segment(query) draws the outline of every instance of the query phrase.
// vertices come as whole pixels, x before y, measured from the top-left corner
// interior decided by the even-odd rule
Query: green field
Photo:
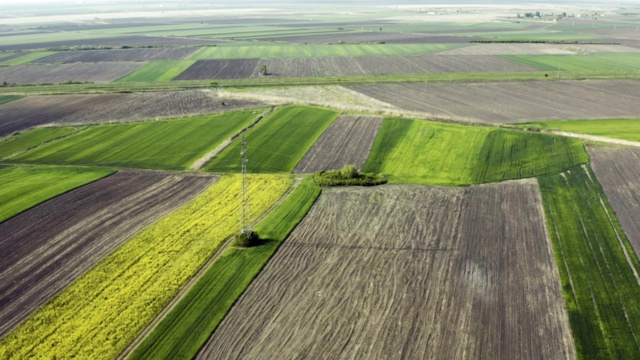
[[[0,60],[0,65],[12,66],[15,65],[20,65],[42,58],[55,53],[53,52],[30,52],[22,56],[4,61]]]
[[[590,72],[608,72],[615,71],[619,72],[640,70],[640,54],[629,54],[621,53],[619,54],[604,54],[574,55],[503,55],[502,58],[544,71]]]
[[[246,110],[213,115],[199,116],[185,119],[136,123],[100,125],[93,126],[60,140],[54,141],[11,159],[12,162],[51,164],[87,164],[124,167],[170,169],[186,169],[193,163],[256,119],[258,115],[257,110]],[[54,132],[55,128],[47,128]]]
[[[324,57],[369,56],[379,56],[408,55],[428,53],[447,49],[458,45],[440,44],[313,44],[311,45],[264,45],[242,46],[207,47],[202,48],[189,56],[185,59],[191,60],[214,59],[255,58],[291,58]]]
[[[640,264],[605,196],[591,169],[585,166],[573,168],[561,174],[541,177],[539,179],[548,226],[561,279],[563,290],[577,351],[580,359],[640,359],[638,339],[640,335],[640,281],[634,273],[640,273]]]
[[[12,95],[0,95],[0,105],[6,103],[22,98],[22,96]]]
[[[308,177],[293,191],[283,203],[256,226],[255,231],[265,240],[261,245],[243,249],[231,247],[216,261],[172,310],[134,351],[128,359],[192,359],[207,340],[234,303],[274,253],[279,245],[302,219],[320,194],[320,188],[314,185],[311,177]]]
[[[321,108],[301,106],[288,106],[277,110],[249,131],[246,136],[247,142],[248,171],[257,173],[274,172],[291,172],[296,165],[324,131],[337,117],[339,113],[335,111]],[[241,172],[241,139],[239,138],[230,145],[208,164],[204,169],[214,172]]]
[[[578,140],[482,127],[466,126],[425,121],[398,119],[385,119],[376,139],[363,171],[382,173],[388,176],[391,183],[412,183],[432,185],[466,185],[529,177],[558,172],[575,165],[587,162],[588,158],[581,144]]]
[[[73,189],[111,174],[114,170],[108,169],[99,169],[68,167],[0,167],[0,174],[0,218],[0,222],[4,221],[44,201]]]
[[[54,127],[50,128],[36,128],[17,135],[8,137],[0,141],[0,160],[22,152],[49,141],[62,137],[67,136],[72,133],[78,131],[78,129],[71,127]]]
[[[640,119],[607,119],[603,120],[578,120],[556,121],[547,121],[513,124],[516,126],[536,129],[540,129],[556,131],[562,131],[600,136],[620,139],[632,141],[640,141]]]
[[[521,31],[511,31],[489,32],[465,33],[466,36],[474,36],[484,40],[486,39],[500,41],[540,41],[559,42],[582,41],[586,42],[590,41],[596,41],[601,37],[596,35],[577,33],[555,31],[541,30],[534,30],[530,31],[525,30]]]
[[[116,81],[121,82],[142,82],[163,81],[167,81],[171,80],[192,65],[196,61],[154,61],[147,64]]]

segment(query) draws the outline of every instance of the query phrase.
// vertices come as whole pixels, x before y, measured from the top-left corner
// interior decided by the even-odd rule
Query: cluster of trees
[[[322,187],[335,186],[372,186],[386,183],[386,179],[381,175],[374,173],[361,173],[352,165],[345,165],[342,169],[338,170],[320,171],[314,174],[314,180],[317,185]]]

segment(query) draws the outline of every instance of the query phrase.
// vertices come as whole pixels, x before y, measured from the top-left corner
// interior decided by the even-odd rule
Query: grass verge
[[[577,120],[555,121],[545,121],[524,123],[510,124],[514,126],[533,129],[556,131],[562,131],[599,136],[614,138],[632,141],[640,141],[640,119],[605,119],[603,120]]]

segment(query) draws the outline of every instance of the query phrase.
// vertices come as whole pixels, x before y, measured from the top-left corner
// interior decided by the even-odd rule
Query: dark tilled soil
[[[183,47],[181,48],[160,48],[138,49],[124,49],[102,50],[67,51],[61,52],[33,61],[33,63],[65,63],[88,62],[112,62],[135,61],[177,60],[183,59],[198,49],[197,47]]]
[[[7,332],[59,291],[136,233],[156,220],[200,193],[215,181],[215,177],[207,176],[146,172],[121,171],[113,175],[60,196],[39,205],[0,224],[0,264],[0,336]]]
[[[0,50],[19,50],[42,49],[67,48],[79,46],[92,46],[97,47],[101,46],[118,47],[125,45],[132,46],[157,46],[161,47],[168,46],[183,46],[202,45],[215,44],[214,40],[164,37],[140,36],[135,35],[128,36],[109,38],[62,41],[26,44],[6,45],[0,46]]]

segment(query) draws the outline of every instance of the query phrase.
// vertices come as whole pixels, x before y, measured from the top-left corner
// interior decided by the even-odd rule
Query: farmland
[[[517,125],[519,126],[536,129],[553,130],[593,135],[632,141],[640,141],[640,119],[605,119],[603,120],[581,120],[559,121],[546,121],[526,123],[521,123]]]
[[[637,255],[640,254],[640,224],[638,220],[640,213],[640,198],[638,190],[640,175],[640,153],[639,149],[623,148],[588,147],[593,169],[622,227]]]
[[[9,50],[13,51],[18,50],[67,48],[86,46],[98,47],[103,46],[115,47],[130,46],[178,46],[201,45],[212,44],[213,40],[199,39],[174,38],[158,36],[141,36],[137,35],[113,37],[95,36],[88,36],[83,34],[79,34],[82,39],[71,39],[68,32],[62,37],[58,34],[52,34],[42,34],[37,37],[29,35],[25,35],[20,38],[16,36],[8,41],[4,41],[0,40],[0,50]]]
[[[605,196],[592,171],[587,166],[574,168],[561,174],[547,176],[539,178],[545,211],[563,288],[564,295],[578,354],[583,358],[596,359],[625,358],[637,358],[640,353],[636,340],[640,329],[640,280],[638,276],[640,265]]]
[[[6,103],[16,100],[22,97],[18,96],[8,96],[4,95],[6,96],[0,96],[0,105]]]
[[[521,43],[517,44],[505,43],[495,43],[493,44],[479,44],[446,50],[438,53],[438,55],[502,55],[571,55],[597,53],[640,53],[640,49],[619,45],[603,45],[581,44],[539,44]],[[562,59],[570,59],[566,57]]]
[[[0,106],[0,118],[4,119],[0,125],[0,137],[35,126],[47,124],[79,124],[133,121],[168,118],[175,118],[244,108],[257,107],[262,104],[254,101],[234,100],[217,97],[212,91],[180,91],[178,92],[165,92],[118,94],[46,96],[32,96],[8,103]]]
[[[0,82],[26,84],[58,83],[69,82],[82,82],[103,83],[113,81],[135,70],[143,65],[143,63],[137,62],[119,62],[117,63],[85,63],[54,65],[48,65],[28,66],[24,65],[8,67],[0,67]]]
[[[371,149],[373,142],[382,123],[382,118],[371,117],[349,116],[342,115],[336,120],[331,125],[320,137],[294,169],[294,173],[312,173],[322,170],[326,170],[339,169],[346,165],[353,165],[358,169],[362,169]]]
[[[321,135],[339,115],[337,111],[319,108],[299,106],[281,107],[246,133],[247,144],[247,157],[253,160],[247,164],[249,172],[291,172],[306,153]],[[239,172],[241,168],[240,153],[242,139],[238,139],[225,149],[205,167],[206,170],[216,172]]]
[[[492,123],[517,122],[557,119],[567,120],[578,119],[639,118],[637,105],[640,101],[640,83],[635,81],[615,80],[607,81],[591,80],[587,81],[520,82],[480,83],[396,84],[380,85],[350,85],[348,88],[407,110],[422,112],[426,115],[444,118],[451,118]]]
[[[54,54],[51,52],[33,52],[29,53],[24,53],[19,56],[12,57],[8,58],[0,58],[0,65],[9,66],[21,65],[27,63],[37,61],[35,60]]]
[[[149,63],[118,80],[120,82],[152,81],[167,81],[173,79],[194,64],[194,61],[155,61]]]
[[[208,270],[190,291],[133,353],[129,359],[152,359],[157,358],[192,359],[237,299],[291,231],[299,223],[320,194],[320,189],[313,184],[312,178],[308,177],[291,193],[283,203],[256,226],[254,230],[266,241],[259,246],[246,249],[229,248]]]
[[[251,77],[256,72],[256,68],[258,65],[258,59],[233,59],[231,60],[201,60],[196,62],[190,67],[175,78],[175,80],[215,79],[238,79]]]
[[[39,145],[55,139],[63,137],[78,131],[78,129],[71,127],[57,127],[53,128],[36,128],[19,135],[17,135],[0,140],[0,159],[7,158],[28,150]]]
[[[0,168],[0,181],[3,185],[0,189],[0,223],[46,200],[85,184],[99,179],[110,174],[114,170],[106,169],[74,168],[69,167],[4,167]]]
[[[33,63],[65,63],[88,62],[118,62],[141,61],[172,60],[181,60],[198,49],[194,47],[183,47],[181,48],[159,48],[137,49],[122,49],[100,50],[69,51],[59,52],[49,56],[33,61]]]
[[[592,54],[584,56],[567,56],[561,55],[557,56],[543,55],[509,56],[504,56],[504,58],[530,67],[545,71],[574,71],[578,72],[599,71],[620,71],[620,72],[640,70],[640,54],[629,54],[620,53],[616,54]]]
[[[0,355],[4,358],[29,358],[37,356],[55,357],[104,358],[115,358],[175,295],[181,287],[213,254],[224,240],[238,231],[240,198],[236,195],[241,189],[241,179],[238,175],[223,178],[196,198],[145,229],[108,256],[51,300],[41,307],[22,324],[0,340]],[[292,182],[287,176],[261,175],[251,177],[252,201],[252,219],[255,219],[273,205],[285,192]]]
[[[544,227],[540,196],[534,180],[467,188],[432,188],[416,186],[386,186],[373,189],[326,189],[309,213],[242,296],[201,351],[198,358],[224,358],[305,357],[340,357],[387,358],[401,354],[408,358],[571,358],[575,356],[557,273]],[[530,291],[542,296],[531,297]]]
[[[4,335],[15,325],[48,299],[74,280],[133,235],[156,220],[189,200],[211,184],[216,177],[206,176],[122,171],[108,177],[64,194],[18,215],[0,224],[0,230],[4,235],[0,241],[0,259],[3,265],[0,275],[0,334]]]
[[[589,160],[580,141],[565,138],[519,132],[432,122],[390,118],[384,121],[363,170],[367,172],[376,172],[388,175],[390,182],[401,183],[415,183],[433,185],[465,185],[529,177],[558,172]]]
[[[256,111],[246,110],[215,115],[193,117],[185,119],[135,123],[101,125],[93,126],[62,139],[47,144],[11,159],[15,162],[50,164],[89,164],[107,166],[174,169],[185,169],[218,145],[237,133],[257,118],[260,114]],[[52,127],[46,129],[56,130]]]

